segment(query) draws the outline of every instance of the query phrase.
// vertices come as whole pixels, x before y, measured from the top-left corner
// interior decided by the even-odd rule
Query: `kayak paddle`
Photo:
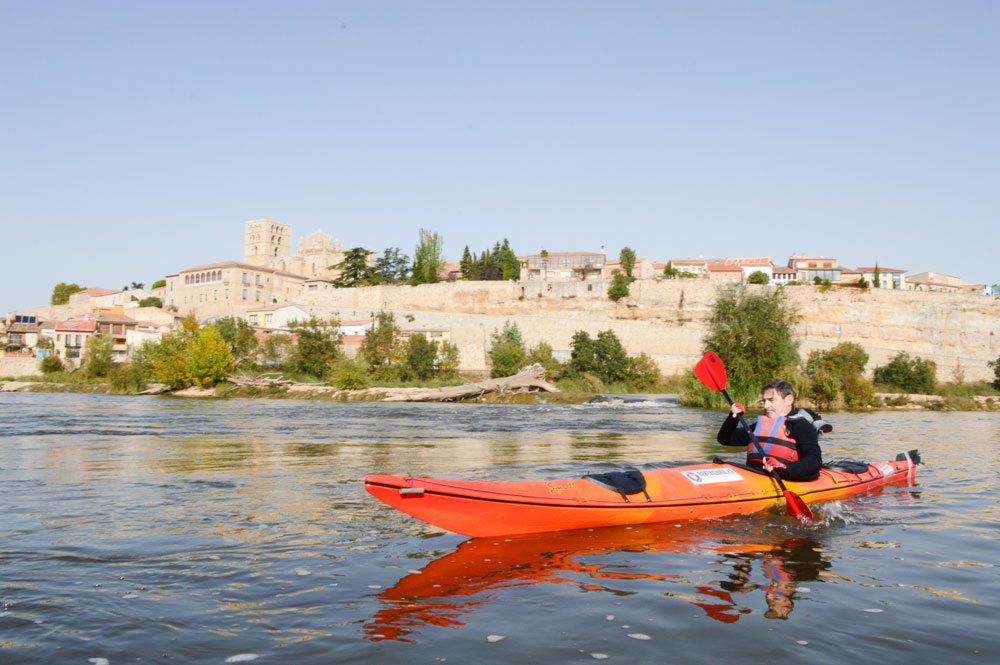
[[[726,390],[727,380],[726,370],[720,358],[713,352],[708,352],[696,365],[694,369],[695,375],[705,386],[714,391],[721,392],[731,406],[734,402]],[[812,511],[798,495],[786,488],[776,469],[771,472],[772,478],[776,481],[784,496],[788,515],[803,521],[810,521],[814,519]],[[739,420],[748,433],[758,453],[764,456],[764,451],[754,437],[741,413]]]

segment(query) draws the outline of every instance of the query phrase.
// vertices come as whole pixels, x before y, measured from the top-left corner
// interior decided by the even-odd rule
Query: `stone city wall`
[[[10,377],[14,378],[28,376],[34,376],[42,374],[40,367],[41,363],[40,359],[34,358],[12,357],[0,357],[0,377]]]
[[[552,345],[558,357],[568,358],[573,332],[583,329],[592,335],[611,328],[631,354],[648,353],[666,375],[689,371],[701,354],[701,341],[706,331],[705,322],[720,288],[708,281],[644,280],[632,283],[630,297],[616,303],[606,299],[607,282],[457,282],[432,285],[338,289],[305,299],[302,307],[312,315],[350,320],[366,319],[381,310],[392,311],[403,328],[450,329],[451,340],[460,348],[463,370],[486,370],[490,334],[510,319],[517,323],[529,348],[543,340]],[[986,363],[1000,356],[1000,301],[982,296],[886,290],[860,291],[837,288],[823,293],[811,286],[798,286],[785,289],[802,316],[798,331],[803,359],[813,350],[828,349],[842,342],[856,342],[870,353],[869,371],[902,350],[937,362],[940,381],[951,380],[953,371],[960,366],[966,381],[992,379],[993,373]]]

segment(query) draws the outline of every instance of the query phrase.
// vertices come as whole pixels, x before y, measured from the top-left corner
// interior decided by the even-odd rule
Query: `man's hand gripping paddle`
[[[727,376],[725,368],[720,358],[714,352],[708,352],[696,365],[694,369],[695,375],[705,386],[714,391],[721,392],[731,406],[734,402],[726,390]],[[773,470],[770,475],[776,481],[784,496],[786,503],[787,514],[802,521],[810,521],[814,519],[813,514],[801,497],[786,488],[777,471]],[[739,417],[741,423],[749,434],[759,454],[765,455],[759,443],[754,438],[751,430],[745,421],[741,413]]]

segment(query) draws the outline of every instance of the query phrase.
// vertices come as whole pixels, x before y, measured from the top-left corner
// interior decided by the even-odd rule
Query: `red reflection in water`
[[[671,524],[608,528],[503,539],[479,538],[465,541],[453,552],[431,562],[418,573],[412,573],[378,595],[383,607],[364,627],[367,641],[393,640],[408,641],[425,626],[450,627],[465,625],[462,618],[495,599],[499,590],[542,584],[573,584],[588,590],[608,590],[599,582],[614,580],[676,580],[683,584],[682,576],[633,572],[603,563],[582,563],[580,559],[618,552],[683,552],[719,554],[721,562],[733,568],[727,578],[711,585],[693,586],[693,591],[704,598],[704,602],[690,601],[710,618],[732,624],[751,611],[737,600],[740,595],[762,588],[768,603],[767,618],[786,618],[792,609],[796,583],[816,578],[819,570],[830,565],[820,557],[818,543],[808,538],[790,539],[786,531],[774,538],[744,533],[727,522],[719,524],[696,522],[678,528]],[[759,568],[768,583],[763,587],[752,582],[752,572]],[[580,582],[581,575],[591,582]]]

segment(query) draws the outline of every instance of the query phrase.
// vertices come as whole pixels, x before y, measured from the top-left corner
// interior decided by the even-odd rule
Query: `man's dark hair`
[[[762,396],[767,390],[772,389],[779,394],[783,398],[789,395],[795,396],[795,392],[793,386],[788,381],[781,379],[775,379],[764,384],[761,390]]]

